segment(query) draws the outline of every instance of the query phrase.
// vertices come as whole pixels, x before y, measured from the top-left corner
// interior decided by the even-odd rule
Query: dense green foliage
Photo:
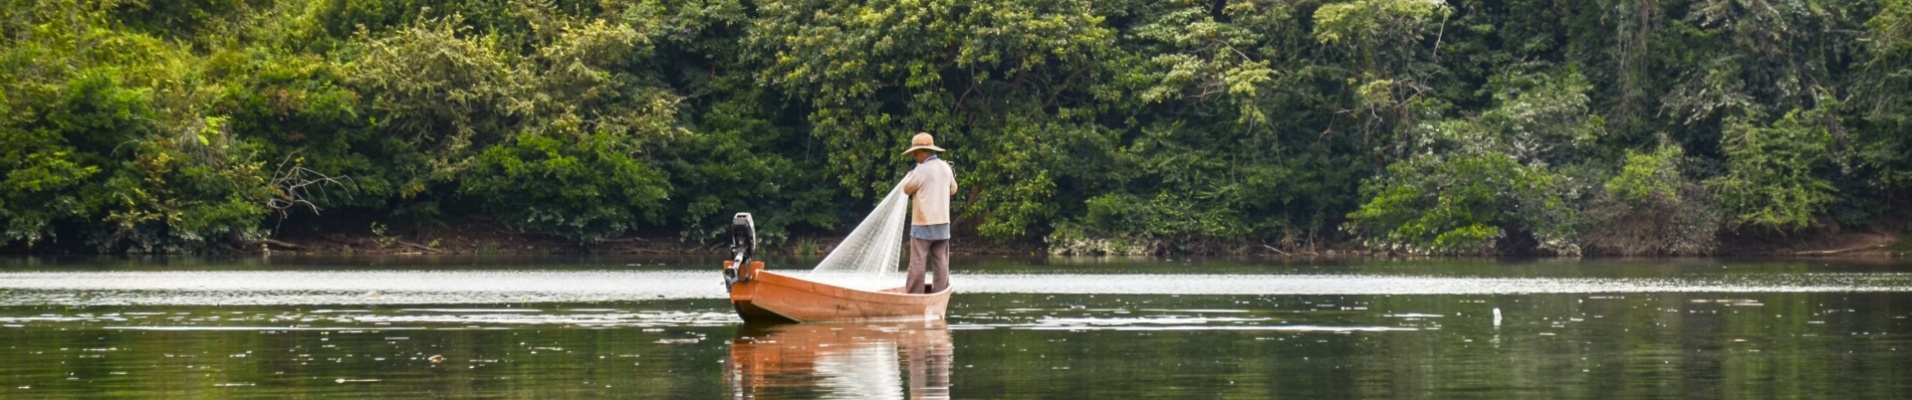
[[[1912,182],[1912,1],[1900,0],[1451,0],[1078,1],[1072,0],[763,1],[539,0],[434,2],[339,0],[137,2],[11,1],[0,15],[0,221],[8,246],[58,245],[112,252],[186,252],[242,248],[319,213],[349,212],[403,224],[433,224],[478,218],[587,243],[636,234],[712,240],[730,212],[755,211],[768,239],[839,231],[852,224],[908,169],[900,150],[917,131],[936,132],[965,189],[955,199],[959,231],[1002,242],[1045,241],[1058,252],[1144,253],[1298,247],[1336,241],[1413,253],[1692,254],[1711,252],[1720,232],[1778,235],[1871,223],[1903,211]]]

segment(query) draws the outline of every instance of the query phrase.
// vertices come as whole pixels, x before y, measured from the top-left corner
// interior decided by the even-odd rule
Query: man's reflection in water
[[[946,326],[937,320],[933,329],[921,329],[913,331],[900,342],[903,351],[908,360],[910,379],[909,386],[911,399],[950,399],[950,375],[953,362],[953,343],[951,335]]]
[[[950,371],[953,361],[953,340],[947,327],[942,321],[880,324],[875,323],[744,326],[731,344],[727,376],[734,399],[767,398],[903,398],[905,383],[898,380],[907,374],[907,396],[918,399],[949,399]]]

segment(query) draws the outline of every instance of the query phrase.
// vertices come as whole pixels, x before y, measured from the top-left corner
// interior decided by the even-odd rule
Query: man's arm
[[[921,183],[913,170],[907,174],[902,183],[904,193],[910,196],[914,196],[915,194],[921,186]]]

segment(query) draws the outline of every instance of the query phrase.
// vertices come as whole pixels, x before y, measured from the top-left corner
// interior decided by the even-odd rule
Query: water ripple
[[[170,271],[0,272],[0,306],[39,305],[306,305],[567,303],[669,299],[720,299],[726,296],[716,271],[480,271]],[[959,274],[953,279],[960,293],[1139,294],[1194,295],[1351,295],[1611,293],[1695,293],[1912,292],[1912,273],[1750,274],[1644,278],[1457,277],[1445,276],[1287,274]]]

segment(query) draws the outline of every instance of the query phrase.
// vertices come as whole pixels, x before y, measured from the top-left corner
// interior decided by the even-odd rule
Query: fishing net
[[[901,260],[908,215],[908,197],[903,193],[902,185],[898,184],[892,189],[866,218],[809,273],[809,279],[842,286],[866,290],[880,290],[902,286],[904,282],[899,275],[898,267]]]

